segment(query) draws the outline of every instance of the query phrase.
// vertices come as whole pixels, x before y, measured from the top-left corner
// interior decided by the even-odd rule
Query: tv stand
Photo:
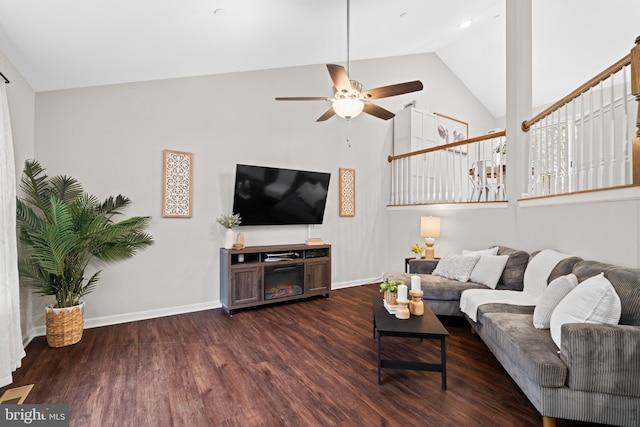
[[[278,245],[246,247],[242,249],[220,249],[220,298],[224,311],[228,314],[233,314],[234,310],[323,295],[329,298],[331,286],[331,246],[327,244],[317,245],[293,244],[295,245]]]

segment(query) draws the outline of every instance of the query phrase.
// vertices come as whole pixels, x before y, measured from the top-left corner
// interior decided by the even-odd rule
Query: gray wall
[[[638,198],[613,202],[589,202],[561,206],[521,207],[515,202],[492,208],[467,207],[455,209],[439,207],[387,208],[390,168],[385,157],[392,152],[393,123],[364,116],[349,123],[335,118],[323,124],[314,120],[329,107],[322,103],[277,103],[274,96],[328,96],[331,84],[324,65],[78,89],[35,94],[1,54],[0,65],[13,82],[8,86],[18,173],[25,158],[36,157],[52,174],[63,173],[77,177],[87,189],[101,197],[122,193],[132,198],[134,204],[127,214],[153,215],[151,230],[157,244],[127,262],[107,267],[96,291],[87,297],[87,326],[98,325],[219,306],[218,252],[223,239],[223,229],[214,222],[216,217],[231,210],[233,174],[236,162],[327,171],[333,173],[324,225],[313,227],[244,227],[248,245],[302,242],[310,234],[334,245],[333,288],[373,281],[384,271],[404,269],[403,259],[410,256],[409,246],[422,240],[419,234],[419,216],[432,214],[442,216],[442,237],[436,240],[436,256],[500,243],[528,250],[550,247],[561,251],[629,266],[639,266]],[[426,86],[420,93],[382,100],[378,104],[395,112],[414,99],[417,107],[469,121],[470,136],[482,134],[499,125],[435,55],[422,55],[354,62],[350,73],[370,88],[420,78]],[[194,152],[194,211],[191,219],[161,219],[162,149]],[[337,173],[340,166],[357,170],[357,212],[354,218],[338,217]],[[22,292],[23,332],[43,333],[44,316],[42,307],[48,299]]]
[[[531,0],[524,0],[516,2],[507,2],[507,117],[495,121],[496,127],[507,128],[508,135],[507,194],[510,202],[489,207],[468,205],[461,208],[431,206],[414,209],[393,209],[388,216],[387,236],[389,244],[389,257],[397,259],[401,253],[410,256],[409,247],[419,239],[419,216],[424,215],[437,215],[442,217],[441,237],[436,241],[436,256],[459,252],[464,249],[481,249],[497,243],[530,251],[551,248],[565,253],[631,267],[640,267],[640,230],[638,218],[640,207],[640,188],[635,188],[554,198],[543,201],[520,202],[516,200],[525,189],[528,176],[526,135],[520,130],[520,122],[533,117],[531,66],[532,57]],[[611,64],[601,64],[603,69]],[[575,81],[576,87],[583,82]],[[401,258],[395,262],[401,264]]]
[[[134,201],[128,215],[153,215],[150,231],[157,244],[126,262],[105,268],[97,290],[87,297],[86,322],[89,326],[219,306],[219,252],[224,230],[214,222],[218,215],[231,212],[235,163],[244,163],[332,172],[325,220],[323,226],[245,227],[247,245],[301,243],[310,235],[322,238],[333,245],[332,283],[335,288],[376,280],[384,270],[395,266],[396,253],[390,258],[387,234],[390,167],[385,158],[392,152],[393,121],[384,121],[364,115],[349,123],[336,117],[325,123],[314,122],[330,105],[319,102],[275,102],[275,96],[330,96],[331,83],[325,65],[312,66],[37,93],[36,97],[35,156],[51,174],[64,173],[78,178],[88,190],[101,198],[122,192]],[[376,103],[395,112],[414,99],[418,107],[469,121],[470,135],[481,134],[494,127],[494,119],[433,53],[351,63],[351,75],[369,88],[420,78],[426,87],[422,92],[381,100]],[[189,219],[161,219],[162,149],[194,152],[194,174],[193,217]],[[356,169],[357,216],[350,218],[338,217],[338,170],[341,166]],[[44,324],[40,311],[33,313],[35,325]]]
[[[395,261],[395,265],[388,267],[395,270],[403,269],[403,257],[411,257],[410,246],[417,242],[424,244],[420,236],[419,225],[421,215],[441,216],[441,237],[435,240],[436,257],[460,252],[464,249],[477,250],[496,244],[501,244],[530,251],[552,248],[561,252],[629,267],[640,268],[640,229],[639,224],[640,210],[639,193],[636,189],[629,192],[628,200],[608,201],[589,201],[551,206],[519,206],[517,202],[498,208],[467,207],[458,209],[429,207],[411,210],[393,208],[388,214],[387,236],[389,243],[389,257]]]

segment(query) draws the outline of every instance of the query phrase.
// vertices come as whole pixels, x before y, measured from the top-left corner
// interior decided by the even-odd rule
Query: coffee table
[[[378,337],[377,349],[378,369],[378,384],[381,384],[381,369],[385,368],[442,372],[442,389],[446,391],[446,355],[445,338],[450,334],[425,302],[424,307],[424,316],[412,316],[408,319],[398,319],[387,311],[380,296],[374,296],[373,301],[373,338],[376,339],[376,330]],[[381,359],[382,341],[383,336],[429,339],[440,339],[441,359],[440,364],[415,361]]]

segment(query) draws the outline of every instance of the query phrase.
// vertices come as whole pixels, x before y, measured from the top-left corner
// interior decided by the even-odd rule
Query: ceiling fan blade
[[[332,64],[328,64],[326,65],[332,80],[335,88],[339,91],[345,93],[349,92],[351,89],[351,84],[347,73],[343,66]]]
[[[389,120],[395,116],[395,114],[377,105],[370,103],[365,103],[363,110],[366,113],[385,120]]]
[[[280,101],[328,101],[332,99],[328,97],[327,97],[276,97],[275,100]]]
[[[325,121],[335,115],[335,112],[333,108],[331,108],[328,110],[321,116],[316,120],[318,122]]]
[[[389,97],[403,94],[408,93],[419,91],[423,89],[423,84],[418,80],[414,81],[385,86],[368,90],[363,93],[364,99],[376,99]]]

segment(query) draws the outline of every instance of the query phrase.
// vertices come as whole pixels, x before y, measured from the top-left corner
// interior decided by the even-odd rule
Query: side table
[[[405,258],[405,273],[409,273],[410,271],[410,262],[413,260],[417,260],[417,258],[413,257],[408,257],[410,258]]]
[[[405,273],[426,274],[431,274],[439,262],[440,258],[436,258],[431,260],[423,259],[408,258],[404,261],[406,262],[405,269]]]

